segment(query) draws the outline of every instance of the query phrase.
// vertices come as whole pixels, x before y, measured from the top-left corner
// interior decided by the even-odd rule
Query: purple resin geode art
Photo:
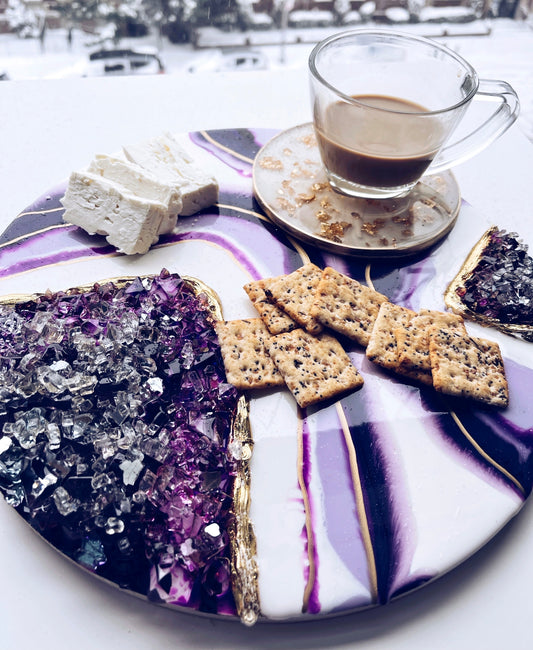
[[[227,526],[231,502],[231,483],[235,470],[228,444],[238,392],[225,381],[224,371],[205,296],[197,296],[182,278],[163,271],[158,277],[95,285],[91,290],[60,292],[0,307],[0,420],[3,437],[0,472],[0,489],[8,503],[18,509],[31,526],[56,548],[85,568],[114,583],[157,601],[170,602],[211,612],[233,612]]]
[[[528,253],[528,246],[521,241],[517,233],[505,232],[494,226],[486,231],[472,250],[461,270],[451,283],[445,294],[446,303],[454,310],[480,322],[523,337],[533,342],[533,259]]]
[[[467,320],[468,332],[499,342],[511,395],[508,408],[496,408],[438,394],[431,386],[417,386],[371,363],[356,342],[343,341],[346,352],[364,379],[364,387],[337,400],[300,410],[284,387],[241,394],[227,382],[213,323],[213,296],[226,320],[258,316],[242,287],[251,281],[290,273],[308,262],[333,268],[376,289],[394,303],[410,309],[445,310],[444,293],[481,234],[491,226],[490,215],[481,217],[463,200],[455,228],[436,245],[409,258],[368,260],[342,256],[294,239],[267,218],[253,195],[252,172],[255,155],[275,132],[264,130],[238,129],[180,135],[200,165],[216,177],[221,188],[217,204],[184,218],[142,257],[119,254],[101,238],[62,221],[62,183],[17,215],[0,238],[0,457],[0,490],[6,503],[59,552],[88,572],[158,605],[245,622],[281,620],[304,621],[381,606],[431,582],[463,562],[496,535],[525,505],[533,485],[533,408],[529,389],[533,381],[532,342]],[[513,259],[519,259],[522,249],[513,245]]]

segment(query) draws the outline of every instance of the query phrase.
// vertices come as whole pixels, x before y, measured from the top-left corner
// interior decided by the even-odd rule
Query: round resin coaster
[[[255,196],[265,211],[274,222],[294,236],[305,242],[335,253],[369,257],[392,257],[413,254],[430,247],[450,232],[458,216],[461,200],[459,188],[455,178],[451,172],[424,177],[407,197],[395,199],[364,199],[346,196],[334,191],[330,185],[320,159],[312,124],[308,123],[291,128],[275,136],[260,150],[255,160],[253,174]]]

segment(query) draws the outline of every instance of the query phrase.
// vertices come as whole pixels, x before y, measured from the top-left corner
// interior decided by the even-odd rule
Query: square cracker
[[[385,368],[395,370],[398,368],[398,357],[395,330],[401,327],[405,327],[416,314],[416,312],[389,302],[382,302],[372,330],[366,351],[366,356],[372,361]]]
[[[435,310],[422,309],[405,326],[399,327],[395,331],[398,358],[398,362],[401,369],[411,371],[418,370],[428,375],[428,383],[432,383],[431,376],[431,364],[429,354],[429,330],[433,325],[442,329],[467,333],[462,316],[454,314]]]
[[[315,337],[301,328],[287,333],[280,334],[271,338],[266,344],[269,353],[300,407],[304,408],[323,400],[331,398],[363,385],[363,379],[338,341],[328,334],[322,333]]]
[[[322,330],[322,325],[309,313],[314,297],[316,289],[322,275],[322,270],[311,262],[304,265],[292,273],[274,278],[265,285],[265,291],[268,298],[287,314],[303,328],[314,335]]]
[[[311,315],[323,325],[352,339],[364,346],[368,344],[371,332],[381,304],[388,300],[386,296],[331,268],[326,266],[317,287],[314,301],[311,307]]]
[[[490,405],[506,407],[509,402],[508,386],[500,349],[497,343],[484,339],[471,337],[467,334],[455,331],[448,331],[433,325],[430,332],[429,350],[433,377],[433,385],[437,391],[449,395],[471,398]]]
[[[228,382],[240,389],[247,389],[262,388],[283,385],[284,381],[265,348],[265,342],[271,336],[260,318],[226,321],[216,321],[215,328],[221,348],[221,352]]]
[[[270,333],[274,335],[295,329],[299,326],[289,315],[270,302],[264,289],[277,279],[275,277],[270,279],[262,279],[248,283],[243,287],[254,306]]]

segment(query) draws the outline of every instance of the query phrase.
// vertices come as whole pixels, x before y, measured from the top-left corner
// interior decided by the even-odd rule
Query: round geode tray
[[[18,215],[1,237],[0,295],[18,307],[1,307],[3,346],[0,395],[0,489],[6,502],[48,542],[87,571],[145,599],[184,611],[245,620],[309,620],[384,604],[429,583],[471,556],[519,512],[532,490],[532,406],[527,389],[533,379],[530,343],[468,321],[468,331],[500,343],[510,392],[510,406],[502,410],[448,399],[400,380],[367,361],[362,350],[345,342],[345,348],[365,379],[364,387],[337,402],[300,410],[284,389],[249,393],[247,408],[221,375],[219,353],[197,303],[188,311],[209,344],[195,351],[175,307],[164,313],[188,277],[202,281],[201,289],[181,298],[205,305],[206,294],[217,295],[225,319],[257,316],[242,287],[251,280],[288,273],[308,262],[334,268],[376,288],[396,303],[411,308],[445,309],[443,293],[489,224],[464,202],[454,228],[435,245],[406,259],[364,261],[295,240],[264,214],[253,194],[252,172],[255,155],[274,135],[273,131],[240,129],[186,134],[180,139],[220,183],[219,204],[184,219],[143,257],[118,255],[104,240],[62,222],[62,183]],[[133,278],[116,299],[105,278]],[[53,325],[53,312],[61,313],[63,332]],[[44,294],[37,311],[29,295]],[[149,318],[161,319],[156,336]],[[84,287],[84,291],[61,293],[72,287]]]

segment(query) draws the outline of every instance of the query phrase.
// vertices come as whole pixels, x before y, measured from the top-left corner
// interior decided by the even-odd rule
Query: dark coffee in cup
[[[364,186],[397,187],[413,183],[424,173],[436,154],[442,141],[442,129],[437,119],[428,114],[426,119],[420,119],[420,115],[428,112],[424,107],[400,98],[375,95],[353,96],[355,103],[336,102],[327,107],[321,120],[315,120],[315,130],[322,159],[330,174]]]

